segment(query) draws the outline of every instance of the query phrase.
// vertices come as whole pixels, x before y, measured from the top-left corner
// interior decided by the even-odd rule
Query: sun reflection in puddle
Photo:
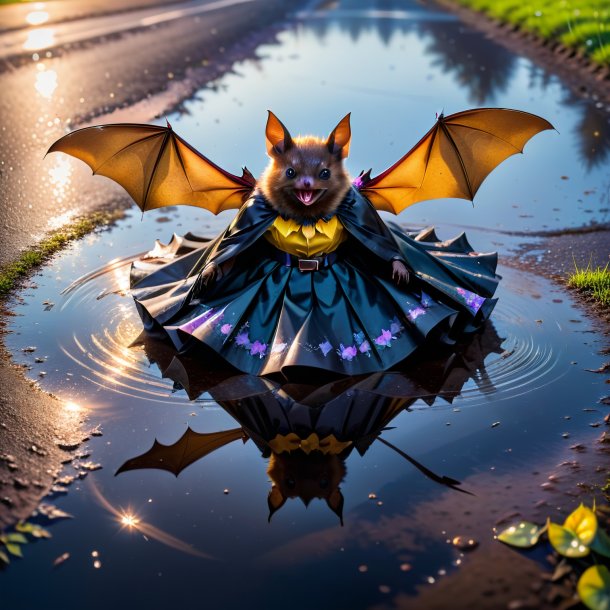
[[[214,557],[197,549],[190,544],[150,524],[143,521],[130,509],[118,509],[110,503],[108,499],[104,496],[93,480],[90,480],[91,489],[95,497],[102,507],[112,514],[121,526],[121,529],[135,530],[141,533],[146,539],[151,538],[165,545],[187,554],[206,559],[215,559]]]
[[[29,32],[23,46],[23,50],[39,50],[44,49],[53,45],[55,41],[55,28],[38,28]]]
[[[134,514],[130,512],[125,512],[120,515],[119,521],[121,525],[131,530],[132,529],[137,528],[137,526],[140,522],[140,519]]]

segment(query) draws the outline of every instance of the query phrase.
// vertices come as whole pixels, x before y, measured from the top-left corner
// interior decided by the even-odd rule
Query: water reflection
[[[103,494],[96,484],[91,482],[90,487],[98,503],[115,518],[121,529],[139,532],[146,537],[156,540],[165,545],[190,555],[208,559],[215,559],[210,555],[198,550],[191,545],[160,529],[144,521],[134,513],[132,508],[123,509],[115,507]]]
[[[480,105],[492,103],[503,93],[507,91],[517,66],[517,56],[500,46],[493,43],[478,33],[465,29],[461,23],[442,23],[432,21],[420,23],[418,33],[426,39],[426,52],[433,58],[432,65],[444,72],[454,74],[459,86],[468,92],[469,99],[473,104]]]
[[[376,2],[376,10],[365,10],[360,0],[345,0],[328,10],[315,12],[306,22],[307,31],[313,33],[323,45],[331,42],[337,31],[346,32],[355,44],[364,36],[376,36],[386,47],[400,40],[408,40],[407,34],[412,33],[424,42],[426,55],[430,57],[434,71],[452,75],[459,87],[468,92],[469,101],[475,105],[501,104],[502,95],[508,94],[510,87],[516,76],[519,64],[519,56],[455,19],[415,2],[406,1],[402,11],[392,11],[393,3]],[[589,171],[601,166],[607,159],[610,149],[610,124],[607,111],[603,109],[601,103],[597,105],[572,93],[568,94],[561,103],[568,109],[578,108],[581,115],[576,132],[580,144],[578,151],[580,159]],[[532,64],[530,78],[532,88],[548,89],[556,83],[556,77],[550,72]],[[401,46],[402,55],[406,55],[419,49]]]
[[[570,92],[566,97],[564,104],[572,108],[577,107],[580,111],[580,118],[573,129],[580,145],[578,151],[581,160],[589,171],[601,166],[606,162],[610,149],[610,122],[607,112],[597,108],[589,101],[583,99]]]
[[[290,499],[299,498],[306,506],[314,499],[321,499],[343,521],[343,497],[340,486],[347,473],[345,462],[353,452],[364,456],[372,444],[378,441],[393,450],[433,481],[460,491],[460,481],[433,472],[414,458],[381,437],[396,417],[419,401],[431,406],[440,400],[450,404],[469,379],[488,386],[484,359],[491,353],[502,353],[502,340],[489,322],[481,332],[474,335],[468,343],[447,348],[442,352],[422,354],[417,364],[412,364],[408,372],[398,371],[382,372],[364,376],[329,380],[325,385],[316,385],[310,378],[291,381],[278,378],[272,379],[232,373],[224,368],[212,369],[201,364],[210,360],[179,355],[168,344],[146,339],[144,346],[149,360],[157,365],[164,376],[173,380],[176,388],[184,389],[192,401],[207,393],[240,425],[236,428],[209,433],[198,433],[189,428],[174,444],[164,445],[155,440],[150,450],[125,462],[116,473],[148,468],[164,469],[178,476],[188,466],[230,443],[251,440],[258,448],[262,457],[269,459],[267,472],[272,482],[268,495],[269,518]]]

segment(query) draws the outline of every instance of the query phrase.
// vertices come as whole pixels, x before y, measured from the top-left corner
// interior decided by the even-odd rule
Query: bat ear
[[[286,499],[277,485],[273,485],[268,495],[268,505],[269,511],[268,522],[270,522],[273,515],[278,510],[283,506],[286,501]]]
[[[348,157],[351,138],[350,117],[351,113],[348,113],[338,124],[328,137],[326,144],[330,152],[337,155],[341,158],[345,158]]]
[[[343,516],[344,498],[339,488],[335,488],[326,500],[327,504],[332,511],[339,517],[342,528],[344,524],[343,520]]]
[[[277,117],[270,111],[268,111],[268,118],[266,126],[266,137],[267,153],[271,156],[285,153],[293,144],[292,139],[287,129]]]

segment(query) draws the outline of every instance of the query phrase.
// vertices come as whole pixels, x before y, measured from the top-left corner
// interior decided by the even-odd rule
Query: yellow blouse
[[[302,225],[291,219],[284,219],[279,215],[274,223],[264,234],[265,238],[275,247],[292,255],[302,258],[319,256],[334,251],[347,237],[343,226],[336,216],[331,217],[328,221],[320,220],[314,225]]]

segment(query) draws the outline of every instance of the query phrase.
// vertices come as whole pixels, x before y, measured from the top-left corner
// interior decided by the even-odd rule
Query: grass
[[[85,217],[80,218],[63,228],[51,234],[40,242],[24,251],[16,260],[0,267],[0,299],[4,299],[18,286],[21,281],[27,277],[37,268],[47,261],[56,253],[72,241],[79,239],[90,233],[98,227],[107,225],[123,216],[123,212],[116,212],[102,211],[93,213]]]
[[[557,41],[582,53],[593,61],[602,65],[610,66],[610,0],[450,0],[461,5],[484,13],[496,19],[518,26],[521,30],[533,33],[545,39]]]
[[[598,267],[594,269],[589,265],[585,268],[581,269],[576,268],[575,272],[571,274],[568,280],[568,285],[582,292],[584,295],[592,297],[595,301],[606,307],[610,307],[610,263],[603,267]]]

